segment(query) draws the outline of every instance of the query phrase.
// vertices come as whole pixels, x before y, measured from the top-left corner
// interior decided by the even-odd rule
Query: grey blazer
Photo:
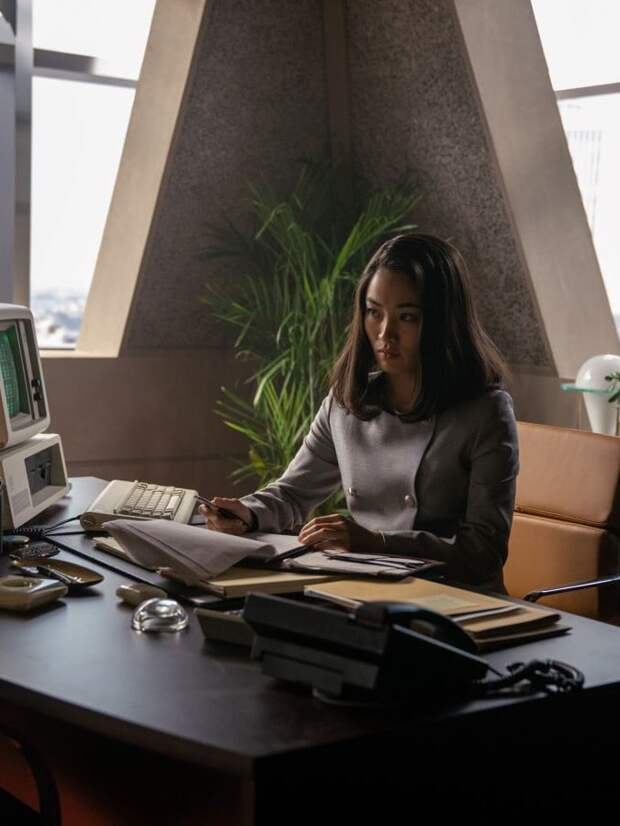
[[[353,520],[367,528],[385,533],[386,551],[447,562],[446,572],[451,580],[503,591],[502,568],[506,558],[513,511],[518,460],[516,425],[510,395],[501,389],[492,389],[475,399],[462,402],[432,418],[410,423],[387,411],[366,422],[343,410],[329,394],[324,400],[299,451],[282,476],[272,484],[241,500],[255,515],[260,531],[278,531],[300,527],[314,508],[341,485]]]

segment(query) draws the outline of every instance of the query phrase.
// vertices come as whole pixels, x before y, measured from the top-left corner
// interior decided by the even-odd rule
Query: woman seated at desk
[[[300,528],[299,541],[316,549],[331,548],[360,552],[391,553],[444,561],[449,579],[504,592],[502,568],[506,558],[514,501],[518,457],[516,428],[511,398],[502,386],[503,362],[477,320],[464,261],[456,248],[433,236],[402,234],[383,244],[368,263],[357,287],[351,327],[345,347],[334,365],[330,388],[299,451],[282,476],[264,488],[240,499],[215,497],[215,504],[235,513],[239,519],[226,518],[209,506],[201,508],[210,529],[238,533],[254,529],[273,532]],[[350,517],[337,514],[308,518],[313,509],[341,485],[344,491]]]

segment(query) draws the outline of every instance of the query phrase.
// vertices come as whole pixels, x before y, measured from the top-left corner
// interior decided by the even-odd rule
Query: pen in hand
[[[248,528],[252,527],[250,521],[239,514],[229,509],[216,504],[215,501],[207,498],[198,496],[198,501],[202,503],[215,512],[215,514],[224,518],[239,521]]]

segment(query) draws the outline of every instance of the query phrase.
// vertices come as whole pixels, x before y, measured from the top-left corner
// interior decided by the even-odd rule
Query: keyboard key
[[[115,509],[115,513],[131,516],[142,516],[146,518],[162,518],[173,519],[182,501],[184,493],[183,489],[170,486],[161,486],[149,483],[136,482],[123,502]]]

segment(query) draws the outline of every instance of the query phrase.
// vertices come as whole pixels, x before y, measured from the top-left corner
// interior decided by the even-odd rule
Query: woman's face
[[[388,375],[416,374],[419,362],[420,344],[423,320],[422,315],[421,298],[408,277],[401,272],[383,268],[379,268],[369,283],[367,290],[364,323],[365,331],[379,367]]]

